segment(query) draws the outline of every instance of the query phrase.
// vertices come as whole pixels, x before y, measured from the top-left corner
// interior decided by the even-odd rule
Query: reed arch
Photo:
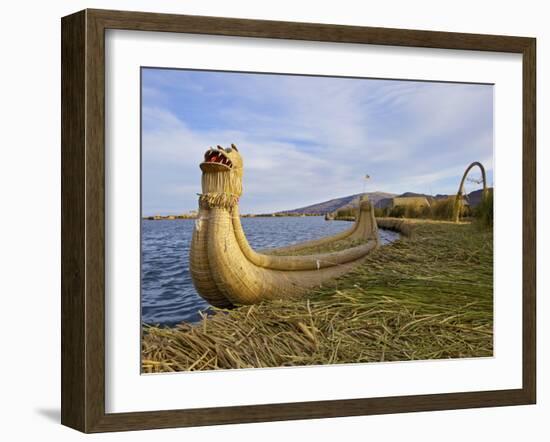
[[[466,169],[462,177],[457,194],[455,198],[454,208],[453,213],[453,217],[455,222],[459,222],[460,214],[460,206],[464,193],[464,184],[470,170],[476,166],[480,169],[482,177],[483,185],[482,199],[485,200],[488,191],[487,186],[486,174],[484,166],[479,162],[476,161],[471,163]]]

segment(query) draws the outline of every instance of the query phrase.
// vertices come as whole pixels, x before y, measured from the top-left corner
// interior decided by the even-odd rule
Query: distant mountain
[[[316,215],[324,215],[339,209],[350,207],[356,207],[358,203],[359,199],[362,194],[356,194],[330,200],[323,202],[295,209],[279,212],[279,214],[288,214],[299,215],[303,214]],[[367,192],[366,194],[371,202],[376,205],[377,202],[383,199],[395,196],[394,194],[383,192]]]
[[[482,197],[482,189],[479,189],[468,194],[467,197],[468,204],[472,207],[475,207],[480,204]],[[488,190],[492,195],[493,189],[493,188],[489,188]]]
[[[290,210],[278,212],[278,214],[283,214],[300,215],[304,214],[311,215],[324,215],[342,209],[357,207],[361,193],[333,199],[308,206]],[[373,205],[377,208],[385,208],[390,206],[394,197],[424,197],[430,201],[446,198],[453,195],[440,194],[432,195],[410,192],[406,192],[399,195],[385,192],[367,192],[366,194]],[[482,190],[480,189],[466,195],[467,200],[471,207],[475,207],[481,202]],[[488,190],[492,193],[492,187]]]
[[[435,198],[431,195],[419,193],[411,192],[406,192],[399,195],[397,196],[400,197],[424,197],[428,199],[432,199]]]

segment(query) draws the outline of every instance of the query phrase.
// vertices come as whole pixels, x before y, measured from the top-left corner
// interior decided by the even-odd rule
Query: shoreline
[[[282,214],[275,213],[271,214],[241,214],[240,217],[243,218],[267,218],[292,217],[321,217],[325,215],[321,214]],[[140,219],[145,220],[155,221],[162,220],[170,220],[193,219],[197,219],[197,215],[192,215],[185,214],[181,215],[162,215],[144,216]]]

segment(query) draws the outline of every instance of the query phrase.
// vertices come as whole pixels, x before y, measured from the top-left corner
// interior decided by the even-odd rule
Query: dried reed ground
[[[265,302],[254,306],[245,306],[206,317],[197,325],[182,324],[175,328],[144,327],[142,350],[142,368],[145,373],[157,372],[346,363],[491,356],[493,349],[493,229],[484,229],[468,224],[414,220],[414,235],[378,249],[359,268],[339,279],[336,288],[326,288],[314,291],[308,299]]]

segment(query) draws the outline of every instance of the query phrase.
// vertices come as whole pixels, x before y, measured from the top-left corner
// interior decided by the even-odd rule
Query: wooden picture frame
[[[316,418],[529,404],[536,403],[536,315],[535,300],[536,278],[536,42],[533,38],[301,23],[101,10],[85,10],[62,18],[62,359],[62,424],[86,432],[98,432]],[[297,40],[516,53],[522,55],[523,81],[523,324],[522,387],[518,389],[306,402],[109,414],[105,412],[105,79],[105,29],[152,31]]]

